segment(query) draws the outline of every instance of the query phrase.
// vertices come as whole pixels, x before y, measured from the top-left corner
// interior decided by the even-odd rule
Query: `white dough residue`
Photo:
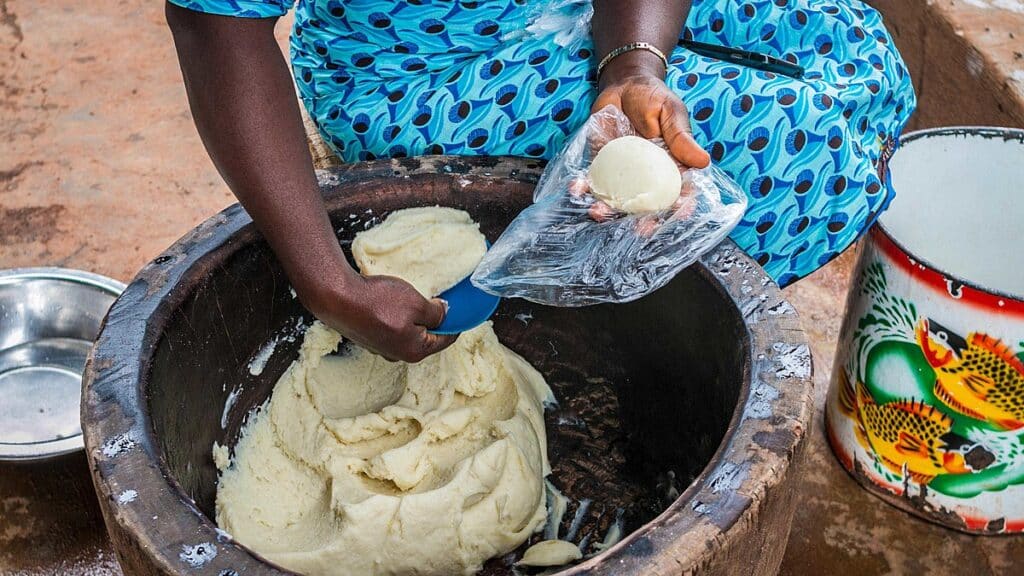
[[[537,543],[527,549],[523,557],[517,564],[525,566],[544,567],[560,566],[582,559],[582,554],[578,546],[571,542],[560,540],[546,540]]]
[[[274,352],[278,343],[278,338],[272,338],[261,347],[257,353],[252,359],[248,365],[250,374],[256,376],[261,375],[267,363]]]
[[[119,504],[127,504],[133,502],[137,499],[138,495],[136,490],[129,489],[125,490],[118,495],[117,500]]]
[[[221,445],[217,442],[214,442],[212,449],[212,454],[215,465],[218,471],[222,471],[228,468],[231,463],[229,447]]]
[[[278,345],[282,342],[294,342],[296,339],[306,328],[301,317],[298,317],[294,319],[294,324],[287,325],[280,331],[265,342],[251,359],[248,365],[249,373],[254,376],[258,376],[262,374],[268,362],[275,352]],[[294,298],[295,295],[294,290],[290,289]]]
[[[230,413],[242,391],[243,387],[239,385],[239,386],[231,391],[225,401],[220,421],[220,425],[222,429],[226,429],[228,424],[228,420]]]

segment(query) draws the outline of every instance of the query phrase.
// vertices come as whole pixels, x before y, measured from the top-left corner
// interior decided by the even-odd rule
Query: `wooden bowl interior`
[[[599,542],[621,509],[627,534],[663,511],[708,463],[728,429],[748,385],[749,336],[735,305],[702,266],[691,266],[655,294],[632,303],[571,309],[546,307],[519,300],[504,300],[493,322],[501,340],[540,370],[553,388],[560,405],[546,414],[553,482],[573,501],[561,528],[564,535],[580,500],[593,501],[579,534]],[[313,321],[291,292],[287,278],[266,244],[252,233],[218,260],[180,301],[158,343],[147,384],[148,411],[158,442],[158,451],[176,485],[207,517],[214,518],[217,474],[210,454],[213,442],[234,446],[248,412],[268,399],[275,382],[295,358],[301,339],[281,340],[260,375],[251,374],[250,361],[273,335],[284,333],[298,322]],[[478,182],[473,190],[453,184],[452,179],[426,175],[382,184],[356,183],[327,199],[342,246],[347,246],[355,233],[400,207],[440,204],[467,209],[479,223],[492,242],[515,214],[530,202],[531,185],[519,183],[489,187]],[[507,567],[495,561],[487,566],[488,573],[509,573]],[[224,416],[225,401],[235,393],[234,407]]]

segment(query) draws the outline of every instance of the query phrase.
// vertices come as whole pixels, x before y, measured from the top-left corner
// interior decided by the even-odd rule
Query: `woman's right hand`
[[[166,3],[167,22],[172,29],[195,122],[215,165],[259,228],[281,262],[302,303],[323,322],[360,345],[389,359],[415,362],[450,345],[455,337],[427,334],[428,327],[436,327],[444,317],[445,307],[441,300],[428,301],[406,282],[390,277],[362,277],[349,266],[335,236],[315,177],[290,70],[274,36],[274,18],[227,18],[193,11]]]
[[[451,345],[457,337],[432,334],[426,331],[441,324],[446,312],[446,304],[440,299],[427,300],[410,284],[396,277],[386,276],[363,276],[353,273],[343,282],[329,288],[320,295],[302,299],[307,307],[320,320],[357,344],[389,360],[414,363]]]

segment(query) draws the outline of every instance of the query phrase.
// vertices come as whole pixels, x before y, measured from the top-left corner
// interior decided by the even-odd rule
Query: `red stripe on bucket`
[[[1006,296],[982,290],[948,277],[923,262],[916,260],[902,249],[880,226],[874,226],[870,232],[871,238],[880,249],[899,268],[916,280],[956,302],[969,304],[994,314],[1010,314],[1024,318],[1024,301]]]
[[[982,531],[986,529],[990,521],[985,518],[970,516],[962,516],[963,521],[968,529],[978,531]]]

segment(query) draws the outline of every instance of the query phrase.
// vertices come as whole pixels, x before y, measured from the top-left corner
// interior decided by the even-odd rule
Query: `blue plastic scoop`
[[[469,275],[456,285],[437,296],[448,302],[448,310],[441,324],[427,332],[443,335],[452,335],[462,333],[474,328],[487,321],[494,313],[500,301],[500,297],[487,293],[473,285]]]
[[[486,322],[494,313],[500,301],[500,297],[490,294],[473,285],[471,281],[472,273],[454,286],[437,296],[448,303],[448,309],[444,319],[438,327],[428,330],[429,333],[444,335],[456,335],[470,330]],[[491,244],[487,240],[486,247],[490,250]]]

